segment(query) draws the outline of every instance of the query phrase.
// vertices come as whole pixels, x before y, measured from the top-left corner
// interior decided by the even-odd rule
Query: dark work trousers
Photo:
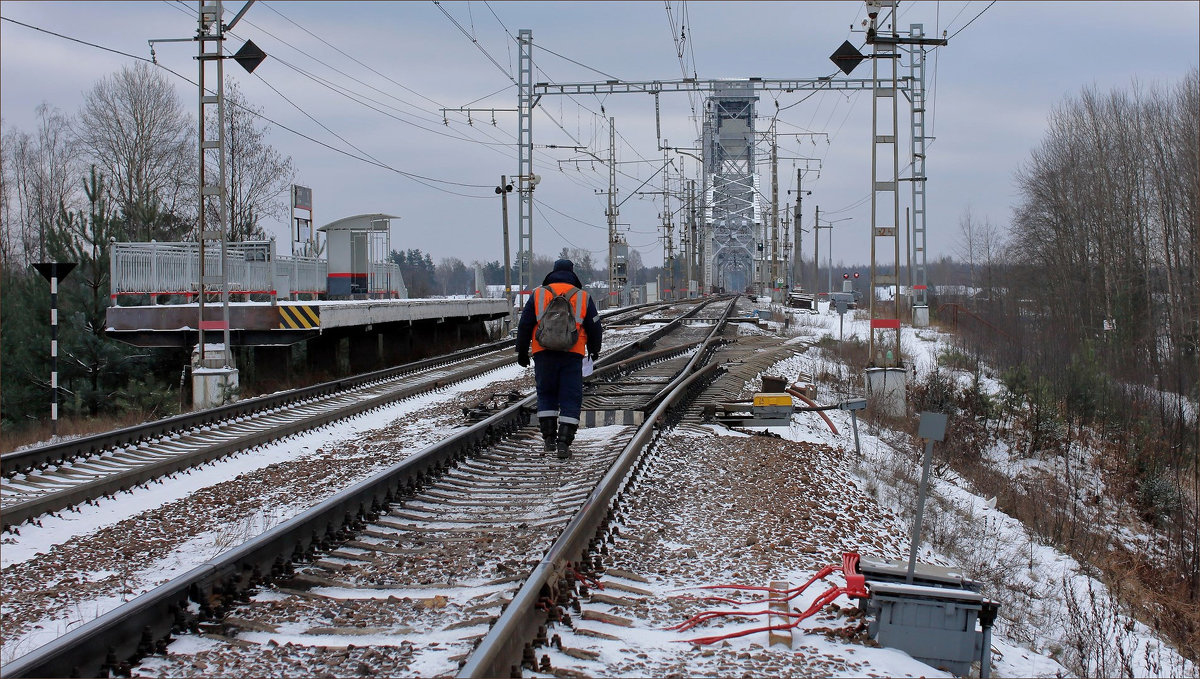
[[[581,408],[583,379],[582,374],[582,356],[575,353],[544,350],[533,355],[537,396],[537,417],[558,417],[558,422],[578,425]]]

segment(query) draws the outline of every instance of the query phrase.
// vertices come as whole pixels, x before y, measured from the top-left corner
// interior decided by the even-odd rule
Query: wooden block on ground
[[[589,610],[582,611],[582,620],[591,620],[626,627],[632,627],[632,621],[629,619],[601,612]]]
[[[617,636],[584,628],[576,627],[573,630],[575,634],[596,638],[608,640],[621,640]]]
[[[260,622],[234,616],[226,616],[222,621],[225,625],[246,631],[265,632],[274,633],[278,631],[278,626],[273,624]]]
[[[581,660],[595,660],[599,658],[600,653],[596,651],[566,647],[565,646],[562,650],[565,655]]]
[[[787,616],[788,610],[788,601],[771,601],[768,606],[768,625],[773,627],[791,624],[791,618]],[[793,641],[792,629],[769,631],[768,646],[773,646],[777,644],[782,644],[791,649]],[[786,581],[772,581],[769,587],[780,592],[790,589],[790,583]],[[772,597],[782,597],[778,594],[771,594]]]
[[[624,607],[634,604],[633,600],[621,597],[613,596],[593,591],[590,596],[591,603],[605,604]]]
[[[304,634],[313,635],[359,636],[367,635],[386,634],[394,633],[396,631],[388,628],[372,627],[342,627],[313,627],[306,630]]]
[[[637,574],[619,569],[613,568],[606,569],[606,574],[612,577],[618,577],[638,582],[649,584],[649,580]]]
[[[445,631],[464,628],[479,625],[490,625],[494,623],[498,616],[479,616],[473,618],[453,623],[443,628]]]
[[[653,596],[650,591],[640,588],[613,581],[604,581],[600,583],[604,588],[606,590],[615,590],[641,596]]]

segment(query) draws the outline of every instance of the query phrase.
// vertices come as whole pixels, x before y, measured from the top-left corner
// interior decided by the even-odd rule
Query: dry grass
[[[68,418],[59,420],[57,430],[59,439],[77,438],[106,432],[143,423],[151,419],[141,412],[132,412],[119,415],[107,415],[95,418]],[[0,451],[7,453],[25,447],[51,441],[51,422],[43,421],[15,431],[7,430],[0,432]]]

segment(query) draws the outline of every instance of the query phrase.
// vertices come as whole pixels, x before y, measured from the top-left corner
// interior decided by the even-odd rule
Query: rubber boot
[[[558,425],[557,417],[541,417],[539,420],[540,429],[544,443],[542,454],[556,451],[556,444]]]
[[[558,428],[557,447],[557,455],[559,459],[565,460],[571,457],[570,446],[574,439],[578,424],[561,423]]]

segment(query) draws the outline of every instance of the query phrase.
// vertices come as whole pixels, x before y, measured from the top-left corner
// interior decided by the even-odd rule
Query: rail
[[[488,677],[511,676],[518,672],[524,646],[533,637],[544,616],[536,606],[544,590],[552,587],[568,563],[578,561],[585,552],[589,541],[603,524],[613,498],[622,485],[627,474],[651,439],[657,422],[702,379],[720,367],[716,362],[698,370],[736,303],[735,297],[728,305],[706,340],[678,376],[662,390],[665,395],[620,454],[613,465],[585,502],[583,510],[571,522],[541,560],[456,676],[461,677]]]
[[[163,648],[173,630],[196,627],[196,607],[202,617],[218,615],[248,589],[269,576],[285,573],[291,561],[330,546],[348,531],[377,516],[391,502],[484,447],[523,427],[536,396],[531,395],[442,441],[428,447],[370,479],[358,483],[255,538],[32,651],[3,666],[4,677],[102,676],[127,674],[131,660]],[[684,318],[697,313],[705,304],[700,304],[653,333],[650,344],[681,325]],[[642,343],[633,343],[599,361],[603,370],[613,370],[620,354],[637,353]],[[567,528],[593,524],[591,500],[583,511],[589,518],[582,523],[578,517]],[[610,470],[602,485],[611,485],[614,472]],[[512,342],[508,340],[486,346],[497,347]],[[673,399],[667,399],[656,412],[663,410]],[[649,431],[645,434],[636,440],[648,441]],[[621,468],[626,471],[633,460],[627,461]],[[667,388],[677,388],[678,379]]]
[[[374,477],[350,487],[258,537],[174,579],[2,667],[5,677],[109,676],[109,672],[120,674],[130,659],[149,653],[183,621],[194,621],[195,606],[199,605],[201,616],[217,614],[239,594],[268,574],[279,573],[292,560],[329,545],[343,532],[374,516],[407,489],[413,489],[432,475],[446,470],[475,450],[524,425],[527,420],[524,410],[536,400],[531,396],[447,439],[432,445]]]
[[[366,384],[473,357],[514,345],[516,340],[507,339],[409,363],[403,365],[330,381],[281,393],[268,395],[132,426],[108,432],[0,455],[0,472],[5,476],[25,472],[44,464],[55,464],[81,456],[93,454],[115,446],[131,445],[145,439],[166,435],[267,409],[280,407],[299,401],[350,389]]]
[[[8,476],[26,472],[44,464],[55,464],[115,447],[135,444],[143,440],[211,424],[257,411],[284,406],[302,400],[326,395],[448,363],[466,359],[514,345],[516,340],[510,338],[447,354],[289,391],[241,401],[106,432],[0,455],[0,475]],[[602,317],[632,312],[648,313],[658,306],[648,304],[605,311]],[[661,329],[648,336],[647,340],[663,333]],[[624,352],[621,357],[627,357],[631,352]]]

